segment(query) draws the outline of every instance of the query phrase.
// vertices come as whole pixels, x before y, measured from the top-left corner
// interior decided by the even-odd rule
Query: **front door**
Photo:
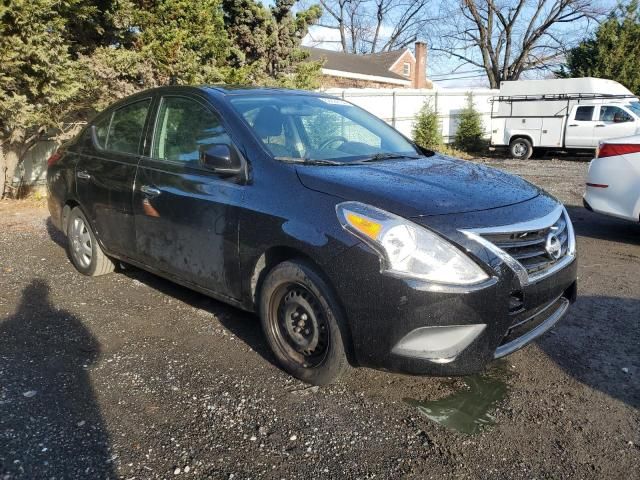
[[[595,123],[594,118],[596,107],[593,105],[584,105],[580,106],[576,106],[571,114],[566,126],[565,147],[582,148],[591,148],[597,145],[594,139],[594,129]]]
[[[231,143],[218,115],[199,97],[169,96],[162,97],[159,105],[150,147],[139,163],[133,202],[136,221],[136,243],[142,261],[151,267],[214,292],[224,297],[237,298],[240,291],[238,246],[238,210],[243,198],[243,186],[218,176],[202,166],[199,161],[200,151],[208,145],[219,143]]]
[[[104,114],[93,124],[95,135],[88,128],[79,160],[76,166],[76,187],[80,203],[98,238],[108,252],[135,258],[135,232],[132,208],[132,194],[137,165],[140,155],[151,98],[143,98]]]

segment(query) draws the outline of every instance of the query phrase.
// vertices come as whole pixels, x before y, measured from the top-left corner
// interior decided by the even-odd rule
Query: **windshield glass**
[[[632,112],[639,116],[640,116],[640,101],[632,101],[632,102],[626,105]]]
[[[232,105],[242,116],[274,157],[283,160],[314,161],[332,161],[346,163],[374,157],[378,160],[399,156],[415,156],[419,154],[410,142],[384,122],[362,109],[342,100],[334,98],[284,94],[280,95],[264,95],[237,96],[230,99]]]

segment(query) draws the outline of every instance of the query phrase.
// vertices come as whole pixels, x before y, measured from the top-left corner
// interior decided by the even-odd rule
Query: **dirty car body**
[[[301,360],[300,368],[323,368],[319,345],[340,339],[349,364],[415,374],[460,375],[482,370],[490,361],[517,350],[552,327],[575,299],[577,263],[574,232],[566,210],[554,197],[522,179],[494,169],[424,151],[378,119],[347,102],[317,93],[243,88],[193,87],[164,87],[127,98],[103,112],[53,158],[48,169],[49,207],[53,222],[69,235],[69,213],[79,208],[106,256],[137,266],[241,308],[268,316],[268,306],[260,307],[269,273],[285,262],[297,261],[322,284],[330,303],[311,298],[293,303],[291,286],[273,312],[286,343]],[[313,322],[288,324],[280,315],[302,315]],[[336,319],[340,327],[327,337],[328,317]],[[315,290],[302,284],[302,297]]]

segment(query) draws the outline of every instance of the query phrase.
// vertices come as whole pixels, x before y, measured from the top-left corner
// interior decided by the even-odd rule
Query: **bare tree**
[[[429,15],[429,6],[432,0],[319,0],[324,12],[319,26],[339,31],[339,42],[341,51],[355,53],[372,53],[388,51],[406,47],[419,38],[425,38],[426,28],[433,19]]]
[[[594,7],[591,0],[460,0],[455,3],[447,5],[443,14],[452,21],[440,23],[439,28],[431,32],[431,50],[443,52],[465,64],[473,65],[486,73],[491,88],[498,88],[502,80],[517,80],[526,70],[543,69],[556,65],[563,57],[566,49],[583,37],[589,21],[595,20],[604,13],[602,8]]]

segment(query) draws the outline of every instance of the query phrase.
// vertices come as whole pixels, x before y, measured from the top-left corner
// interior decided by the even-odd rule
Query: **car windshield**
[[[273,156],[277,159],[285,161],[332,164],[343,164],[364,161],[379,161],[392,158],[416,157],[420,154],[411,143],[383,121],[362,109],[337,98],[306,95],[283,94],[279,95],[270,95],[233,96],[230,101],[233,106],[243,117]]]
[[[632,102],[626,105],[632,112],[639,116],[640,116],[640,101],[632,101]]]

